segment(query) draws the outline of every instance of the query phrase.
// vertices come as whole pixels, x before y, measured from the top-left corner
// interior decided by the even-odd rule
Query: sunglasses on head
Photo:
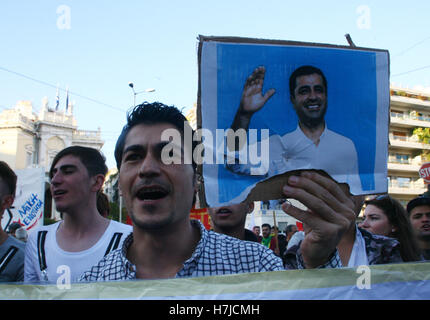
[[[389,197],[389,195],[385,194],[383,195],[379,195],[373,199],[377,200],[381,200],[390,199],[391,201],[391,197]]]
[[[387,200],[389,201],[389,205],[394,209],[396,206],[394,201],[393,198],[392,198],[387,194],[382,194],[384,195],[379,195],[372,200],[380,201]]]

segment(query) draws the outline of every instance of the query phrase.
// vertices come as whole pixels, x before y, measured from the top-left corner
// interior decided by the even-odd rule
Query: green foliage
[[[43,225],[49,225],[54,223],[57,222],[56,220],[45,217],[44,217],[43,221]]]
[[[413,135],[416,135],[421,143],[429,144],[430,140],[430,128],[424,128],[418,127],[413,130]]]
[[[428,144],[430,143],[430,128],[424,128],[418,127],[413,130],[413,135],[415,135],[418,137],[419,141],[423,143]],[[429,150],[423,150],[422,153],[422,160],[425,162],[429,162],[430,160],[430,154]]]
[[[116,202],[110,202],[110,213],[108,217],[110,219],[117,221],[119,221],[119,204]],[[124,223],[126,222],[127,212],[126,208],[124,207],[123,206],[122,213],[122,217],[121,222]]]

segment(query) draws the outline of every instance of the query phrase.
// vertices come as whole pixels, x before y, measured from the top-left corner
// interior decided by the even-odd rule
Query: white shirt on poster
[[[260,175],[269,177],[289,171],[304,169],[316,169],[323,170],[339,183],[347,183],[350,187],[351,194],[358,194],[362,193],[362,187],[359,173],[357,152],[353,141],[348,138],[329,130],[326,126],[320,137],[317,145],[303,133],[298,125],[297,129],[282,136],[278,135],[273,135],[268,138],[269,148],[269,157],[268,161],[263,161],[257,169],[249,164],[226,164],[227,169],[238,174],[251,175]],[[244,148],[236,154],[236,159],[240,159],[240,152],[249,152]],[[249,150],[262,150],[259,147],[255,148],[248,147]]]

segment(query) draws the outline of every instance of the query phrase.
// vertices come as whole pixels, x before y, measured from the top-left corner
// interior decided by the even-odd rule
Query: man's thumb
[[[266,102],[274,95],[276,91],[274,90],[276,89],[269,89],[264,95],[263,97]]]

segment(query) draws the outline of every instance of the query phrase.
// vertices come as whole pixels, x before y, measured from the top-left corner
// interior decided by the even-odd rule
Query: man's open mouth
[[[64,190],[55,190],[53,193],[54,196],[59,196],[64,194],[67,192]]]
[[[226,208],[221,208],[215,212],[218,214],[229,214],[233,212],[229,209],[227,208]]]
[[[169,191],[164,188],[160,186],[152,186],[150,187],[144,187],[138,190],[136,194],[137,198],[140,200],[156,200],[161,199],[165,197],[169,194]]]
[[[306,106],[307,109],[312,110],[316,110],[320,108],[320,105],[314,104],[316,105],[310,105]]]

